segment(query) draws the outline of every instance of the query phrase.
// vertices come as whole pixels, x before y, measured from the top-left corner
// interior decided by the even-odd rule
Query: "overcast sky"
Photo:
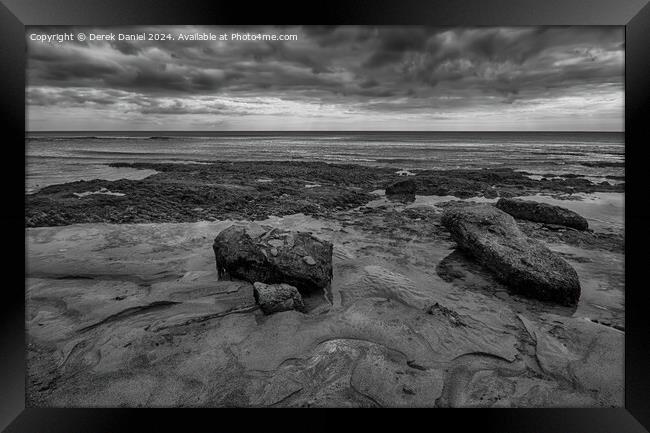
[[[27,113],[29,130],[505,130],[623,130],[624,90],[624,31],[622,27],[466,28],[379,27],[349,26],[335,28],[306,26],[234,28],[217,27],[99,28],[28,28]],[[133,33],[154,30],[176,35],[181,32],[298,34],[298,41],[251,41],[68,42],[51,44],[29,41],[30,33],[80,32],[91,33]]]

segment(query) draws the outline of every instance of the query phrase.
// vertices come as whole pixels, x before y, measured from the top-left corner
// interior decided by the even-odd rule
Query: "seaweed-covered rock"
[[[547,301],[553,301],[567,305],[574,305],[580,297],[580,285],[577,273],[565,260],[538,241],[529,238],[520,231],[513,217],[491,205],[485,204],[473,205],[449,207],[442,216],[442,223],[450,232],[458,247],[488,269],[507,286],[514,291],[523,295]]]
[[[248,225],[234,225],[220,232],[215,239],[213,246],[219,278],[228,279],[233,277],[255,283],[277,284],[284,283],[294,286],[301,291],[311,291],[325,289],[329,286],[332,276],[332,244],[304,232],[292,232],[275,229],[254,224]]]
[[[397,181],[388,186],[385,191],[386,195],[415,195],[416,189],[416,182],[412,179],[406,179]]]
[[[286,284],[272,284],[270,285],[259,282],[254,282],[254,295],[255,301],[266,315],[284,311],[292,310],[296,310],[301,312],[305,312],[305,306],[301,296],[296,287]]]
[[[500,209],[516,218],[537,222],[552,224],[562,225],[580,230],[587,230],[588,226],[587,220],[575,212],[559,206],[520,199],[503,198],[498,200],[496,206]]]

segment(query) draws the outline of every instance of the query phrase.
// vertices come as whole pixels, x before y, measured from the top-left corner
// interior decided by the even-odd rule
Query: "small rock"
[[[410,395],[414,395],[416,393],[412,389],[406,386],[403,386],[402,391],[406,394]]]
[[[436,303],[427,310],[427,314],[434,315],[439,314],[447,318],[452,325],[457,326],[466,326],[459,315],[454,311],[450,309],[443,306],[436,302]]]
[[[315,265],[316,263],[313,257],[309,256],[304,256],[303,259],[304,262],[309,265]]]
[[[278,252],[279,251],[275,248],[271,248],[270,251],[271,255],[275,257],[276,255],[277,257]]]
[[[499,197],[498,196],[498,192],[494,189],[489,189],[485,191],[484,192],[484,197],[490,199]],[[492,188],[494,188],[493,186]]]
[[[260,282],[254,282],[254,295],[255,301],[260,307],[264,314],[271,314],[284,311],[295,310],[302,312],[306,312],[305,306],[301,296],[296,287],[284,283],[268,285]]]
[[[416,182],[412,179],[405,179],[407,180],[402,180],[395,182],[387,187],[386,188],[385,193],[388,195],[402,195],[400,194],[414,195],[416,192]]]

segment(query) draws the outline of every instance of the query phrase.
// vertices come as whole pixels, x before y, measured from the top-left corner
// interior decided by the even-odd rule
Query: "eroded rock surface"
[[[586,219],[575,212],[562,207],[549,204],[519,199],[502,198],[497,201],[496,206],[503,211],[518,219],[523,219],[536,222],[561,225],[581,230],[588,230],[588,223]]]
[[[446,257],[454,246],[435,211],[420,210],[401,213],[378,211],[354,217],[354,226],[311,220],[305,229],[304,217],[269,220],[263,224],[294,230],[312,230],[317,237],[334,245],[333,305],[305,314],[294,310],[265,315],[255,303],[252,283],[218,279],[210,238],[230,226],[231,222],[184,224],[84,225],[27,230],[28,278],[26,284],[28,374],[27,399],[29,406],[46,407],[158,406],[353,407],[594,407],[621,406],[623,392],[623,332],[579,318],[519,310],[523,307],[463,285],[459,288],[439,278],[433,265]],[[286,241],[269,233],[268,247],[283,250]],[[268,233],[267,229],[248,223],[252,232]]]
[[[219,233],[214,241],[213,248],[216,259],[216,265],[220,278],[237,278],[252,282],[261,282],[269,284],[277,284],[284,283],[292,285],[304,292],[328,289],[332,275],[332,244],[317,238],[308,233],[285,231],[257,225],[233,225]]]
[[[580,285],[577,273],[565,260],[538,241],[529,238],[522,233],[511,216],[491,205],[483,204],[471,204],[448,207],[443,215],[442,222],[449,230],[458,247],[494,273],[496,277],[514,291],[538,299],[566,304],[575,304],[580,297]]]

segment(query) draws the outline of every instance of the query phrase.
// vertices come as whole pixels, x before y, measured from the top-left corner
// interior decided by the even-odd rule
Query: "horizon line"
[[[375,133],[406,133],[411,132],[415,133],[432,132],[480,133],[485,132],[489,133],[510,132],[525,133],[523,132],[574,133],[580,133],[587,132],[596,133],[600,132],[607,133],[624,133],[626,130],[126,130],[71,130],[25,130],[26,133],[49,133],[76,132],[97,133],[130,132],[153,133],[171,133],[175,132],[216,133],[288,133],[292,132],[307,133],[348,133],[352,132]]]

